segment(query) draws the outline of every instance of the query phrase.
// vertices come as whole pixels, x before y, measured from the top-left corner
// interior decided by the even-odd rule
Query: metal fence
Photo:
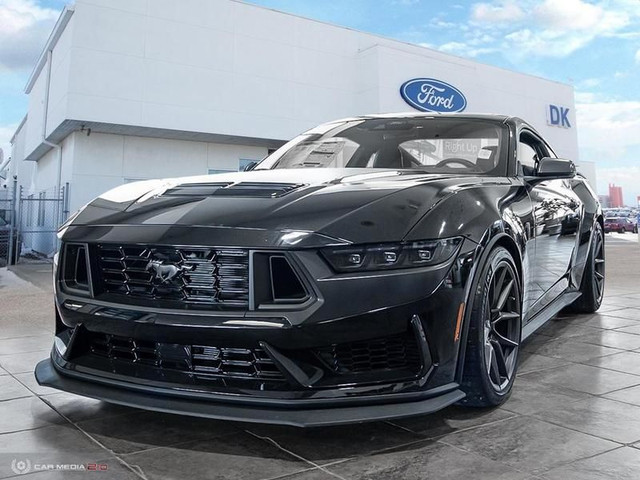
[[[67,184],[59,190],[55,189],[45,190],[33,193],[26,193],[23,187],[14,182],[13,187],[5,200],[0,199],[0,216],[4,215],[4,226],[0,232],[0,264],[7,263],[13,264],[22,261],[39,261],[50,262],[58,246],[57,232],[58,228],[68,216],[68,195],[69,185]]]

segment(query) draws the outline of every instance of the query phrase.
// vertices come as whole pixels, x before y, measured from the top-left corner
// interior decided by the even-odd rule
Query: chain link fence
[[[23,187],[14,182],[13,187],[3,200],[0,196],[0,226],[0,245],[0,265],[13,264],[26,261],[35,261],[50,262],[58,246],[57,231],[68,215],[68,195],[69,185],[67,184],[58,191],[57,189],[44,190],[33,193],[26,193]]]

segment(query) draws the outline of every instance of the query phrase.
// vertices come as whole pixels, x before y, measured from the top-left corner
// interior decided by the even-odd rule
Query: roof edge
[[[35,83],[46,63],[47,59],[47,52],[53,50],[75,11],[75,6],[72,4],[65,6],[58,19],[42,51],[30,76],[24,89],[25,93],[30,94]]]

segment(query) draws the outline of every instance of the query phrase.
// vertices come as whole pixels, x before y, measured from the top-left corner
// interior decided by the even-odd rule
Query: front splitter
[[[154,411],[233,421],[286,425],[298,427],[311,427],[330,426],[392,419],[432,413],[440,410],[464,398],[465,394],[458,389],[433,397],[421,400],[383,404],[296,409],[270,408],[262,406],[246,406],[204,401],[200,399],[192,399],[185,396],[171,397],[81,380],[64,375],[58,372],[49,358],[37,363],[35,371],[36,380],[41,385],[111,403]]]

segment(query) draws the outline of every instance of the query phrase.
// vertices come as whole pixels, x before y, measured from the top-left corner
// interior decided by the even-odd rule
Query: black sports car
[[[50,359],[40,362],[35,371],[39,384],[115,403],[198,416],[308,426],[346,423],[429,413],[454,403],[472,406],[499,405],[508,398],[515,380],[520,342],[562,309],[593,313],[601,305],[604,283],[603,215],[595,194],[570,161],[559,158],[535,130],[519,118],[492,115],[427,115],[363,116],[326,124],[302,134],[246,172],[128,184],[100,196],[63,225],[55,276],[56,336]]]

